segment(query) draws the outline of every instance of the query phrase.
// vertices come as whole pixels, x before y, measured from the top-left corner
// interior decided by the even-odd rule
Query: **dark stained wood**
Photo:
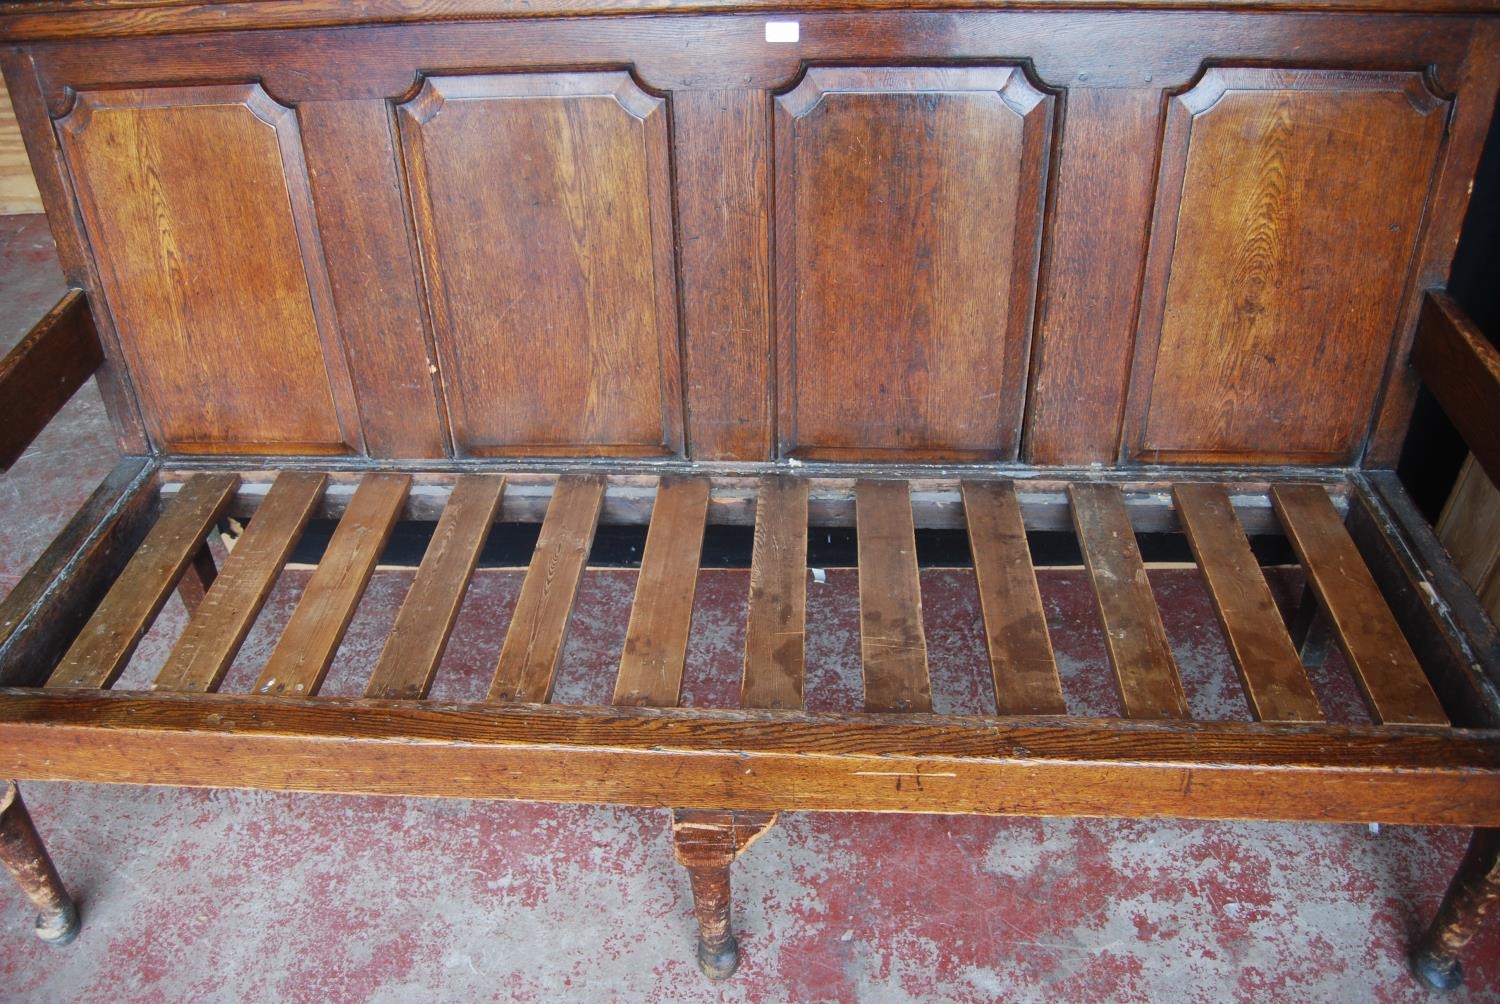
[[[808,522],[808,482],[799,478],[772,476],[761,479],[757,493],[741,697],[742,708],[802,709],[805,665]]]
[[[1023,518],[1013,485],[1007,482],[989,483],[965,482],[962,487],[964,509],[999,713],[1033,715],[1067,713],[1036,577],[1031,561]]]
[[[1048,228],[1049,259],[1043,275],[1024,454],[1038,464],[1081,464],[1116,460],[1130,372],[1140,267],[1145,251],[1155,177],[1162,109],[1161,85],[1124,90],[1073,89],[1068,92],[1051,222]],[[1119,225],[1101,226],[1103,217],[1119,221]]]
[[[838,459],[1014,459],[1018,447],[1053,99],[1033,87],[1018,68],[882,68],[814,67],[793,90],[776,98],[775,151],[779,438],[782,455]]]
[[[721,980],[733,975],[739,964],[738,944],[732,930],[730,867],[733,861],[774,824],[777,815],[768,813],[678,809],[673,812],[672,837],[676,859],[689,873],[698,930],[697,958],[700,969],[711,979]]]
[[[680,452],[683,442],[666,102],[643,91],[626,72],[433,77],[397,112],[412,189],[432,321],[457,449],[466,454],[660,455]]]
[[[254,85],[84,91],[57,130],[73,174],[107,303],[138,391],[148,428],[159,446],[183,452],[344,452],[359,445],[352,396],[336,331],[317,239],[295,114]],[[201,150],[237,167],[233,173],[200,170]]]
[[[399,699],[419,699],[425,696],[440,662],[482,550],[497,516],[505,484],[503,475],[464,475],[458,479],[366,688],[366,696]]]
[[[195,614],[217,577],[218,569],[213,555],[206,542],[193,557],[178,584],[178,594],[190,616]]]
[[[1141,556],[1127,509],[1117,487],[1094,484],[1074,484],[1069,490],[1076,532],[1094,588],[1109,657],[1115,673],[1127,714],[1133,718],[1189,718],[1190,714],[1175,662]]]
[[[32,441],[104,361],[85,295],[80,290],[70,290],[0,361],[0,473],[9,469]]]
[[[1500,902],[1500,829],[1478,829],[1473,834],[1469,847],[1432,923],[1415,948],[1412,959],[1414,971],[1422,982],[1432,989],[1452,990],[1464,983],[1459,955],[1478,932],[1483,920]]]
[[[1228,495],[1221,485],[1181,484],[1173,492],[1186,535],[1203,574],[1252,710],[1259,721],[1324,721],[1319,702],[1260,567],[1236,518]]]
[[[647,538],[612,703],[639,706],[676,706],[680,696],[711,484],[705,477],[664,478],[659,489]]]
[[[0,601],[0,686],[31,686],[43,683],[148,533],[156,513],[157,488],[153,469],[142,458],[127,458],[119,462],[22,578]]]
[[[1326,725],[951,718],[946,716],[812,715],[790,712],[379,703],[328,697],[311,700],[254,696],[11,691],[0,693],[0,775],[24,778],[303,790],[759,810],[865,810],[1022,815],[1157,816],[1500,826],[1500,744],[1483,733]]]
[[[1455,726],[1500,728],[1500,633],[1472,591],[1466,590],[1462,579],[1425,516],[1415,506],[1394,472],[1369,472],[1358,477],[1362,488],[1352,501],[1346,527]]]
[[[1382,723],[1447,725],[1449,721],[1424,673],[1324,489],[1317,485],[1273,485],[1272,498],[1278,515],[1319,600],[1332,623],[1337,640],[1373,712]]]
[[[904,482],[863,480],[856,485],[857,526],[861,629],[861,648],[865,689],[865,710],[877,712],[931,712],[932,706],[919,576],[908,485]]]
[[[1127,440],[1128,457],[1149,461],[1346,462],[1358,456],[1373,416],[1402,302],[1391,293],[1392,277],[1409,274],[1451,104],[1433,94],[1421,72],[1213,68],[1191,90],[1170,101],[1160,186],[1138,338]],[[1307,266],[1338,259],[1339,268]],[[1383,165],[1378,175],[1363,168],[1372,162]]]
[[[770,137],[765,95],[754,88],[674,92],[672,106],[680,241],[687,252],[681,257],[685,387],[691,424],[688,430],[688,454],[700,460],[767,460],[772,454],[769,179]]]
[[[176,691],[213,691],[218,687],[253,624],[320,499],[327,480],[324,474],[290,471],[279,474],[266,499],[229,556],[215,582],[174,647],[153,685],[154,689]]]
[[[602,477],[566,475],[558,479],[497,664],[490,691],[490,700],[542,703],[550,699],[555,674],[564,646],[568,625],[601,510],[606,483]]]
[[[312,696],[318,691],[374,571],[382,551],[402,511],[411,479],[403,474],[372,474],[363,479],[332,537],[295,610],[253,688],[254,692]]]
[[[171,594],[177,582],[203,544],[209,530],[227,508],[239,480],[236,475],[201,475],[194,477],[174,497],[49,678],[48,688],[100,688],[110,686],[122,671],[139,642]]]
[[[1430,290],[1426,295],[1411,359],[1424,384],[1430,389],[1492,482],[1500,482],[1500,352],[1490,343],[1456,303],[1444,293]]]
[[[439,404],[436,375],[429,369],[436,352],[424,337],[421,292],[414,237],[407,225],[394,126],[387,101],[365,101],[308,101],[299,106],[298,113],[333,301],[337,306],[340,339],[348,348],[348,363],[357,392],[361,425],[368,451],[375,457],[443,457],[447,451],[448,439]]]
[[[75,904],[65,888],[14,783],[6,783],[0,790],[0,862],[39,911],[34,930],[40,939],[53,945],[64,945],[73,941],[79,930],[79,917]]]

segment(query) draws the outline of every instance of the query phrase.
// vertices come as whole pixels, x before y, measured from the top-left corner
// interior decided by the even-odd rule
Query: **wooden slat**
[[[1273,485],[1271,492],[1273,504],[1312,587],[1333,626],[1334,634],[1373,712],[1383,723],[1445,725],[1450,722],[1430,684],[1323,487],[1312,485]]]
[[[648,534],[613,699],[615,705],[672,707],[679,701],[710,490],[708,478],[662,478]]]
[[[1103,484],[1073,484],[1069,489],[1075,528],[1097,598],[1108,654],[1116,675],[1127,715],[1133,718],[1187,719],[1190,715],[1173,656],[1149,582],[1125,503],[1117,487]]]
[[[464,475],[458,479],[366,688],[366,696],[399,699],[420,699],[426,695],[445,649],[482,550],[496,518],[506,483],[501,475]]]
[[[1236,517],[1226,490],[1216,484],[1182,484],[1174,487],[1174,496],[1187,538],[1205,578],[1218,617],[1256,719],[1266,721],[1321,721],[1325,719],[1304,667],[1263,574]]]
[[[1490,479],[1500,484],[1500,350],[1490,343],[1457,303],[1444,293],[1429,290],[1423,302],[1411,361]]]
[[[316,509],[328,480],[325,474],[305,472],[284,472],[279,475],[177,643],[155,682],[154,689],[176,691],[212,691],[217,689],[266,600],[306,524]]]
[[[0,473],[9,469],[33,440],[101,364],[104,358],[86,296],[78,289],[69,290],[47,314],[33,326],[24,339],[0,359]]]
[[[1485,732],[1237,722],[1162,722],[823,714],[789,712],[396,703],[325,697],[315,700],[228,695],[122,694],[105,691],[51,693],[0,690],[0,777],[705,808],[811,810],[1256,819],[1498,826],[1500,822],[1500,742]]]
[[[1031,562],[1023,519],[1012,483],[962,483],[963,502],[992,671],[997,710],[1002,714],[1066,714],[1066,709],[1035,572]]]
[[[855,485],[861,622],[861,646],[865,687],[865,709],[874,712],[930,712],[932,707],[914,529],[909,490],[905,481],[862,480]]]
[[[587,560],[604,497],[606,482],[601,476],[567,476],[558,479],[497,664],[489,696],[489,700],[543,703],[550,699],[556,669],[560,661],[571,613]]]
[[[407,474],[371,474],[361,481],[305,591],[254,687],[254,692],[310,696],[317,693],[373,573],[381,553],[403,509],[411,481]]]
[[[229,505],[240,479],[235,475],[202,475],[192,477],[166,506],[163,513],[52,674],[46,686],[56,688],[104,688],[115,681],[200,548],[208,532]]]
[[[808,483],[803,479],[774,476],[762,479],[757,496],[741,699],[742,708],[801,709],[803,705],[808,526]]]

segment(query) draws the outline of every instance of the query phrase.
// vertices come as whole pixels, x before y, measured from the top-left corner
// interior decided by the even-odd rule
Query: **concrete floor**
[[[1419,1001],[1431,997],[1406,975],[1404,948],[1432,913],[1466,840],[1454,830],[1193,822],[788,815],[736,865],[736,918],[745,957],[740,973],[723,986],[706,983],[692,963],[693,929],[687,880],[671,859],[665,811],[32,783],[22,789],[85,918],[80,940],[63,950],[33,940],[29,905],[0,885],[0,998],[26,1001],[341,1000],[1105,1001]],[[0,587],[10,587],[115,459],[96,392],[90,386],[0,484]],[[1246,717],[1246,707],[1195,571],[1153,572],[1194,712],[1207,717]],[[939,710],[984,711],[987,674],[970,576],[960,571],[922,573]],[[570,640],[558,701],[604,701],[624,634],[634,572],[590,572]],[[837,569],[810,590],[809,696],[816,709],[852,708],[859,702],[856,578]],[[1118,713],[1086,583],[1076,571],[1045,573],[1042,584],[1070,705],[1076,712]],[[699,706],[733,701],[746,573],[724,569],[703,574],[685,699]],[[481,571],[439,675],[435,696],[462,700],[480,694],[521,580],[517,571]],[[60,284],[45,229],[35,219],[0,219],[0,345],[17,337],[52,301]],[[358,693],[410,572],[380,572],[330,675],[326,693]],[[1500,921],[1483,932],[1466,955],[1471,987],[1448,1000],[1500,1000]],[[185,619],[173,600],[119,686],[148,681]],[[1334,718],[1359,721],[1363,714],[1348,674],[1335,658],[1314,682]],[[245,690],[275,635],[256,629],[224,686]],[[270,600],[268,618],[286,616],[308,574],[289,569]],[[1297,586],[1289,576],[1276,582],[1284,598]]]

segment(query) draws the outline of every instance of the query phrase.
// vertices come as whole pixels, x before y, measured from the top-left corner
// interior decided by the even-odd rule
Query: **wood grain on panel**
[[[1077,464],[1112,461],[1117,458],[1135,335],[1134,324],[1155,176],[1162,101],[1160,88],[1133,89],[1074,89],[1067,95],[1047,243],[1049,248],[1041,287],[1024,450],[1028,461],[1039,464]]]
[[[772,452],[769,185],[770,132],[765,93],[758,89],[679,91],[673,97],[676,190],[680,227],[685,384],[688,416],[687,450],[695,459],[767,460]]]
[[[643,91],[625,71],[434,77],[398,111],[442,376],[454,439],[458,452],[476,455],[656,455],[680,452],[682,445],[681,384],[677,330],[666,102]]]
[[[1013,459],[1018,443],[1053,102],[1014,68],[822,68],[809,70],[797,87],[777,98],[775,116],[775,197],[779,445],[782,455],[822,458]]]
[[[83,91],[58,128],[97,263],[101,283],[153,438],[165,449],[203,452],[344,452],[359,445],[352,396],[332,314],[294,111],[271,100],[257,85]],[[225,168],[204,169],[209,156]]]
[[[1343,462],[1356,456],[1372,418],[1401,306],[1400,290],[1409,272],[1443,135],[1448,103],[1430,94],[1421,73],[1265,69],[1213,69],[1169,106],[1162,171],[1139,333],[1126,453],[1147,461]]]
[[[0,214],[38,213],[42,211],[41,198],[8,94],[0,82]]]
[[[433,352],[425,338],[414,236],[408,224],[389,102],[373,99],[360,101],[311,101],[298,109],[331,286],[356,390],[362,427],[371,456],[399,458],[442,457],[447,451],[447,440],[438,399]]]

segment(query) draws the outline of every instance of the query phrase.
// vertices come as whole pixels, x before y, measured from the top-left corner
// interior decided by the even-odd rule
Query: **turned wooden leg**
[[[1412,953],[1413,970],[1421,982],[1434,989],[1451,989],[1460,986],[1464,976],[1458,955],[1475,935],[1482,919],[1500,900],[1500,829],[1477,829],[1458,871],[1450,885],[1435,919]]]
[[[73,941],[79,930],[79,919],[75,904],[66,891],[22,801],[19,791],[14,783],[8,783],[0,795],[0,860],[40,911],[34,927],[39,939],[54,945],[65,945]]]
[[[700,968],[710,978],[720,980],[731,976],[739,965],[738,945],[733,933],[731,919],[730,865],[747,847],[775,822],[775,813],[704,810],[674,810],[673,837],[676,858],[689,872],[699,933],[697,955]]]

